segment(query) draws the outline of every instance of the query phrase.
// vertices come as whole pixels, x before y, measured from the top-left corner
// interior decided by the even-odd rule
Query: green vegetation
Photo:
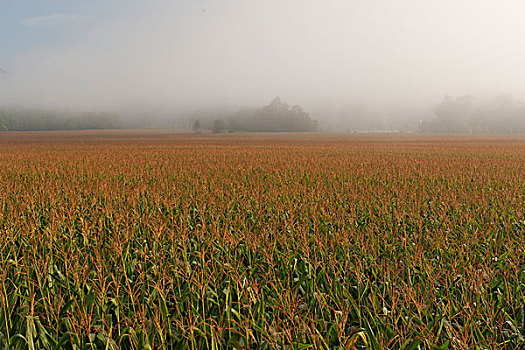
[[[0,110],[0,131],[16,131],[33,130],[37,131],[46,130],[61,130],[94,129],[114,129],[120,127],[120,118],[118,114],[114,113],[71,113],[47,111],[36,109],[7,109],[5,110]]]
[[[455,98],[450,96],[446,96],[441,103],[436,106],[434,110],[436,117],[428,122],[422,122],[419,128],[419,132],[444,133],[525,133],[525,105],[506,95],[502,95],[493,98],[490,102],[476,105],[475,100],[472,96],[463,96]]]
[[[196,349],[241,348],[342,349],[517,349],[525,347],[525,142],[513,139],[500,143],[469,139],[363,138],[315,138],[199,137],[115,137],[108,143],[88,133],[69,139],[32,139],[21,134],[19,142],[7,141],[0,148],[0,347],[4,349],[136,349],[153,348]]]
[[[278,97],[276,97],[267,105],[260,108],[250,109],[244,109],[233,115],[229,113],[209,114],[198,112],[192,118],[192,129],[195,122],[202,123],[202,128],[211,130],[213,133],[232,132],[310,132],[317,131],[318,126],[318,122],[315,120],[298,105],[290,106]]]
[[[291,107],[285,103],[278,97],[275,97],[269,105],[253,110],[243,110],[228,119],[228,126],[230,130],[239,131],[273,132],[316,131],[318,126],[318,122],[310,118],[309,114],[303,111],[301,107],[296,105]]]

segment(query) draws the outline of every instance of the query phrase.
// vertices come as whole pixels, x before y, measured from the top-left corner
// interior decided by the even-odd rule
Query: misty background
[[[230,123],[248,110],[252,111],[246,118],[256,121],[262,109],[280,97],[281,109],[297,119],[306,120],[296,106],[318,122],[316,129],[330,131],[502,132],[525,132],[525,108],[525,3],[516,0],[438,1],[404,0],[350,1],[346,0],[304,1],[209,0],[151,1],[126,0],[77,2],[61,0],[42,1],[4,0],[0,3],[0,127],[13,129],[14,123],[49,127],[56,125],[66,128],[147,127],[193,127],[196,120],[211,129],[216,121]]]

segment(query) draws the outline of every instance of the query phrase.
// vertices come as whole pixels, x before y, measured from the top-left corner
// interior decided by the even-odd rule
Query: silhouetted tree
[[[213,123],[213,132],[216,133],[221,133],[225,131],[226,129],[226,123],[224,120],[220,119],[216,119]]]
[[[120,127],[120,119],[118,114],[114,113],[90,113],[79,115],[72,115],[68,113],[64,113],[49,111],[45,111],[37,109],[32,110],[12,109],[0,111],[0,130],[58,130],[87,129],[112,129]]]
[[[5,131],[9,130],[8,125],[8,121],[6,117],[3,112],[0,111],[0,131]]]
[[[69,130],[73,130],[77,128],[77,123],[75,119],[69,117],[69,118],[66,119],[64,124],[65,128],[65,129]]]
[[[502,133],[506,133],[525,132],[525,106],[518,104],[510,95],[499,95],[487,103],[479,106],[474,106],[474,99],[470,96],[459,97],[455,99],[449,96],[445,97],[443,101],[435,107],[436,118],[429,121],[421,121],[419,129],[420,132],[428,132],[449,133],[454,132],[487,133],[491,132]]]
[[[426,123],[421,123],[420,130],[424,132],[453,133],[458,132],[462,133],[470,131],[468,125],[473,113],[473,98],[470,96],[465,96],[454,98],[450,96],[446,96],[441,103],[438,104],[434,109],[434,111],[436,118],[430,122]]]
[[[195,133],[198,134],[201,132],[201,125],[199,120],[197,120],[192,123],[192,128]]]
[[[304,111],[300,106],[296,105],[291,107],[281,101],[280,97],[276,97],[267,105],[257,109],[248,109],[242,110],[229,119],[229,127],[231,130],[250,131],[268,132],[299,131],[315,131],[318,126],[318,122],[310,118],[309,114]]]

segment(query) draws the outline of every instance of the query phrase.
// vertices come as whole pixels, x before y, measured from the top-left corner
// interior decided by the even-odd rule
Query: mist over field
[[[525,349],[525,0],[95,0],[0,0],[0,349],[315,349],[338,350],[421,349]]]
[[[198,118],[204,121],[226,120],[246,109],[262,108],[278,96],[291,108],[296,104],[318,122],[318,130],[349,131],[510,132],[522,132],[525,122],[525,24],[522,18],[525,6],[521,1],[344,1],[124,1],[75,3],[59,0],[46,4],[29,1],[3,1],[0,6],[0,104],[5,120],[26,113],[68,114],[71,126],[81,124],[99,112],[118,116],[118,122],[104,126],[145,127],[183,126]]]

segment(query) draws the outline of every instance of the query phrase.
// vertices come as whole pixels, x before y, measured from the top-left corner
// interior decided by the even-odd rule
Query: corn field
[[[0,133],[0,349],[469,349],[516,349],[525,348],[525,138],[493,136],[470,137],[300,134],[296,135],[171,135],[167,132],[80,132]]]

